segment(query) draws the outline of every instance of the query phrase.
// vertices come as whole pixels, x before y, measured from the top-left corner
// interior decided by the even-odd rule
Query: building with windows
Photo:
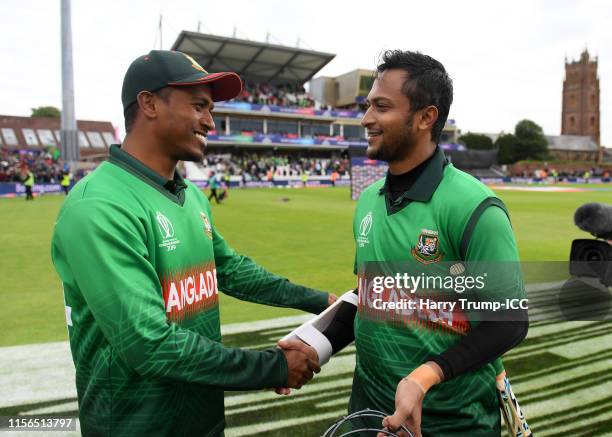
[[[314,98],[324,105],[338,108],[359,109],[363,109],[363,106],[374,81],[375,73],[373,70],[357,69],[336,77],[323,76],[312,79],[309,84],[309,88]]]
[[[51,147],[59,148],[60,140],[60,119],[47,117],[28,117],[0,115],[0,147],[16,150],[28,150],[35,151]],[[80,150],[83,159],[93,155],[107,154],[107,150],[110,145],[118,142],[113,125],[106,121],[96,121],[78,120],[77,124]]]

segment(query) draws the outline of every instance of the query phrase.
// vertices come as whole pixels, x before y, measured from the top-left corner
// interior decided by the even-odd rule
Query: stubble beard
[[[368,146],[366,153],[369,159],[378,160],[390,163],[400,161],[406,157],[415,146],[416,142],[411,128],[413,121],[414,113],[410,112],[403,128],[396,140],[385,144],[384,133],[383,138],[378,148],[374,149],[372,147]]]
[[[389,163],[400,161],[406,157],[414,147],[415,143],[412,133],[408,130],[406,130],[397,139],[397,140],[390,143],[385,143],[384,137],[378,148],[373,148],[369,146],[366,153],[369,159],[383,161]]]

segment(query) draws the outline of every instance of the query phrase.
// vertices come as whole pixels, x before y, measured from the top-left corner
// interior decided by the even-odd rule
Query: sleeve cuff
[[[274,387],[286,387],[288,383],[288,366],[287,361],[283,352],[280,348],[275,348],[278,358],[279,363],[277,375],[278,380],[275,382]]]
[[[425,362],[430,361],[432,361],[436,363],[441,369],[443,373],[444,378],[443,380],[445,381],[452,378],[453,377],[452,372],[452,370],[448,362],[445,360],[439,355],[434,355],[436,356],[430,356],[426,358]]]

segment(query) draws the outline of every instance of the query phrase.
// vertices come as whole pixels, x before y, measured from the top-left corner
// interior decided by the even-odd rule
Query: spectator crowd
[[[533,178],[537,180],[556,182],[563,181],[568,179],[581,178],[588,180],[592,178],[610,179],[611,173],[610,169],[602,168],[598,166],[590,167],[589,168],[581,167],[562,168],[558,170],[555,167],[543,166],[542,168],[528,169],[516,169],[508,176],[527,178]]]
[[[272,86],[265,84],[257,84],[249,83],[244,86],[242,93],[233,101],[239,101],[254,104],[271,105],[291,107],[318,107],[317,103],[303,87],[297,87],[289,85]]]
[[[207,154],[202,164],[204,170],[232,176],[240,176],[245,181],[268,181],[280,177],[293,177],[305,175],[314,176],[328,176],[335,172],[340,177],[349,175],[349,160],[346,154],[334,157],[314,157],[301,154],[281,154],[266,152],[254,152],[240,151],[232,153],[213,153]],[[33,173],[36,183],[59,183],[67,170],[56,155],[47,150],[14,150],[0,147],[0,183],[22,182],[29,171]],[[539,168],[508,169],[507,176],[527,178],[550,182],[561,182],[571,178],[601,178],[605,180],[611,177],[610,169],[597,166],[587,168],[577,167],[555,169],[551,166],[543,166]],[[78,170],[73,179],[78,180],[85,175],[85,170]]]
[[[325,176],[337,172],[340,177],[349,174],[349,161],[347,156],[332,158],[319,158],[294,155],[266,155],[251,153],[206,155],[202,166],[210,171],[228,174],[232,176],[242,176],[242,180],[249,180],[262,181],[271,180],[276,177],[289,177],[307,174],[311,176]]]
[[[46,150],[35,151],[19,150],[13,150],[2,148],[0,150],[0,182],[22,182],[25,172],[28,170],[33,173],[36,183],[59,183],[64,173],[64,168],[56,158],[51,153]]]
[[[36,184],[53,184],[60,183],[63,177],[68,171],[67,167],[59,159],[59,154],[46,150],[17,150],[4,148],[0,148],[0,183],[23,182],[28,173],[32,173]],[[79,180],[92,170],[90,169],[78,169],[75,174],[70,174],[73,180]]]

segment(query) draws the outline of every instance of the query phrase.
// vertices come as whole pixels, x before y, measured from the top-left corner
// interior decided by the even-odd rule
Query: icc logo
[[[360,234],[358,234],[362,237],[366,237],[370,231],[372,226],[373,219],[372,218],[372,213],[368,212],[366,216],[361,221],[359,230]]]
[[[168,218],[160,212],[158,211],[156,215],[156,219],[158,223],[160,231],[164,239],[170,238],[174,236],[174,229],[172,224]]]

